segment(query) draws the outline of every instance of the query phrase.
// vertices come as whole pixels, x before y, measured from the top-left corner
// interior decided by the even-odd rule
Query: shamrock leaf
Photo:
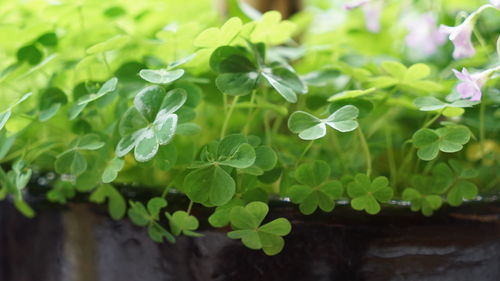
[[[52,87],[47,89],[41,94],[40,98],[39,109],[40,111],[39,116],[39,120],[42,122],[46,121],[53,117],[57,112],[61,106],[65,105],[68,101],[65,93],[58,88]]]
[[[293,103],[297,102],[297,94],[303,94],[307,93],[308,89],[306,84],[299,77],[291,67],[274,63],[271,67],[265,67],[261,74],[278,93],[289,102]]]
[[[18,50],[16,54],[17,60],[20,62],[26,62],[31,65],[36,65],[40,63],[42,61],[43,55],[42,51],[34,44],[30,44],[24,46],[19,49]]]
[[[30,179],[32,174],[32,170],[26,167],[24,160],[18,160],[12,165],[12,170],[7,173],[0,167],[0,199],[4,199],[7,194],[12,194],[14,201],[14,205],[25,217],[31,218],[35,216],[35,212],[33,210],[24,200],[22,196],[22,191],[26,186]]]
[[[216,85],[221,92],[228,95],[239,96],[243,96],[248,94],[258,87],[259,76],[257,68],[251,60],[250,58],[250,54],[246,49],[239,47],[227,46],[223,46],[216,49],[212,54],[210,58],[210,66],[214,72],[219,73],[218,77],[216,79]]]
[[[66,204],[67,200],[72,198],[76,195],[75,189],[72,183],[68,181],[59,181],[55,183],[53,188],[46,194],[47,199],[52,202],[57,202],[62,204]]]
[[[325,161],[315,161],[313,162],[300,165],[295,172],[297,181],[302,184],[290,187],[289,191],[289,196],[292,202],[300,204],[299,206],[301,213],[308,215],[313,213],[318,207],[326,212],[332,211],[335,206],[335,199],[339,199],[342,195],[343,189],[341,182],[337,181],[327,181],[330,174],[330,167]]]
[[[242,170],[243,172],[254,175],[263,175],[265,171],[269,171],[273,169],[277,163],[278,158],[275,152],[271,147],[267,146],[259,146],[255,148],[255,161],[253,165]]]
[[[138,93],[134,100],[134,107],[130,108],[124,115],[120,122],[119,128],[122,137],[116,148],[116,153],[118,157],[122,157],[135,148],[134,153],[135,159],[140,162],[145,162],[153,158],[157,153],[160,145],[166,145],[172,140],[176,132],[178,117],[175,113],[186,101],[187,96],[185,90],[181,89],[174,89],[165,94],[165,90],[158,86],[150,86]]]
[[[442,198],[438,195],[426,195],[421,193],[417,190],[412,188],[406,188],[402,194],[403,200],[411,202],[411,210],[416,211],[421,210],[422,214],[426,216],[432,216],[433,212],[441,207],[442,203]]]
[[[126,209],[126,204],[125,200],[121,194],[111,185],[107,184],[102,184],[90,195],[89,200],[98,204],[103,203],[108,198],[108,209],[110,214],[112,218],[116,220],[120,220],[125,215]]]
[[[165,239],[171,243],[175,243],[175,237],[158,223],[159,219],[159,214],[161,209],[167,206],[167,201],[162,198],[157,197],[149,200],[147,205],[147,209],[141,202],[136,202],[130,201],[129,203],[131,207],[128,210],[128,216],[133,223],[139,226],[148,226],[148,234],[151,239],[161,244]]]
[[[431,96],[421,97],[415,99],[414,103],[417,108],[422,111],[429,111],[442,110],[443,115],[449,117],[458,116],[464,113],[463,108],[470,107],[479,103],[474,101],[460,99],[449,103],[444,102],[436,98]]]
[[[207,202],[214,205],[219,206],[223,205],[229,201],[233,197],[235,190],[235,183],[232,177],[218,165],[213,165],[208,167],[197,169],[191,172],[185,177],[183,186],[186,190],[186,193],[191,200],[195,202],[202,203]]]
[[[222,227],[227,225],[230,221],[230,213],[233,207],[238,206],[244,206],[246,202],[239,198],[233,198],[227,203],[223,205],[217,207],[213,214],[208,218],[209,223],[214,227]]]
[[[191,200],[198,203],[207,203],[218,206],[226,204],[233,196],[235,192],[235,183],[233,178],[229,175],[228,170],[221,167],[243,169],[251,167],[256,162],[256,156],[255,149],[248,142],[248,138],[242,135],[236,134],[227,136],[219,142],[213,142],[205,147],[200,155],[201,161],[193,163],[192,167],[197,168],[186,176],[184,182],[184,186],[186,193]]]
[[[264,203],[260,202],[251,202],[244,207],[240,206],[236,206],[231,210],[230,221],[235,230],[228,233],[228,237],[235,239],[241,239],[244,245],[249,248],[257,250],[262,249],[266,255],[276,255],[284,248],[284,241],[282,237],[288,234],[291,230],[291,224],[284,218],[278,218],[266,224],[261,225],[269,210],[268,206]]]
[[[372,182],[366,174],[357,174],[352,182],[349,183],[347,187],[347,193],[352,198],[351,203],[352,208],[356,210],[365,210],[369,214],[376,214],[381,210],[379,202],[384,203],[389,201],[393,196],[393,189],[389,187],[387,178],[382,176],[375,178]]]
[[[410,201],[411,203],[411,211],[417,211],[421,210],[422,214],[426,216],[432,215],[434,211],[440,208],[442,204],[442,199],[439,194],[443,193],[445,190],[442,189],[436,181],[437,178],[434,177],[416,176],[411,180],[411,188],[406,188],[402,195],[403,200]]]
[[[449,161],[449,165],[444,163],[440,163],[433,167],[433,178],[435,178],[434,185],[442,192],[447,192],[447,201],[452,206],[460,206],[465,199],[474,199],[478,193],[478,187],[467,179],[476,178],[478,175],[477,171],[469,168],[464,168],[460,162],[453,159]]]
[[[9,119],[12,113],[12,109],[30,97],[33,94],[30,92],[21,97],[20,99],[13,104],[10,105],[7,109],[0,113],[0,129],[1,131]]]
[[[182,233],[185,235],[195,237],[200,237],[204,235],[194,232],[198,228],[199,224],[197,218],[183,211],[175,211],[172,215],[167,212],[166,215],[170,223],[170,229],[174,235],[178,236]]]
[[[221,28],[214,28],[216,27],[209,28],[200,33],[195,39],[193,44],[195,47],[208,48],[215,48],[219,46],[225,45],[229,45],[235,38],[240,32],[243,25],[242,21],[238,17],[233,17],[226,21]]]
[[[247,27],[248,29],[253,28],[253,31],[251,32],[250,39],[253,42],[261,42],[265,43],[269,45],[276,45],[281,44],[285,42],[290,39],[296,27],[295,23],[287,20],[282,20],[281,14],[276,11],[270,11],[263,14],[258,21],[253,22]]]
[[[341,132],[347,132],[352,131],[358,127],[358,123],[355,119],[358,117],[359,111],[355,106],[350,105],[346,105],[336,111],[326,118],[324,119],[320,119],[306,112],[300,111],[293,112],[288,121],[288,128],[294,133],[298,133],[300,138],[304,140],[312,140],[321,138],[326,135],[326,124],[332,128]]]
[[[408,68],[399,62],[393,61],[387,61],[382,63],[383,70],[389,74],[376,77],[369,80],[372,87],[377,88],[386,88],[396,86],[407,89],[422,92],[434,92],[441,91],[442,87],[441,85],[430,80],[423,79],[430,75],[430,69],[427,65],[420,63],[413,65]]]
[[[69,109],[69,119],[74,120],[86,107],[90,103],[94,101],[98,100],[102,98],[108,94],[115,91],[117,86],[118,80],[115,76],[104,83],[96,93],[86,94],[78,98],[74,105]]]
[[[87,162],[85,158],[80,151],[85,150],[95,150],[99,149],[104,146],[105,143],[100,140],[99,136],[93,134],[89,134],[78,138],[72,141],[70,145],[70,149],[60,154],[56,158],[55,165],[55,169],[57,173],[64,174],[69,174],[74,176],[78,176],[87,170]]]
[[[113,182],[116,178],[118,174],[119,171],[124,167],[125,161],[119,158],[113,158],[109,163],[105,169],[101,177],[102,182],[105,183],[109,183]]]
[[[95,54],[102,53],[113,50],[119,49],[123,47],[128,43],[130,39],[129,36],[125,35],[118,35],[109,39],[91,46],[86,50],[87,54]]]
[[[168,65],[168,67],[164,69],[155,70],[147,69],[143,69],[139,72],[139,76],[143,79],[151,83],[158,84],[163,84],[161,85],[169,84],[177,80],[183,76],[186,70],[182,69],[174,69],[177,67],[188,62],[194,58],[194,54],[187,57],[172,63]]]
[[[451,127],[446,127],[435,130],[425,128],[419,130],[413,135],[412,140],[416,148],[418,148],[417,154],[420,159],[428,161],[437,157],[439,151],[450,153],[460,151],[466,143],[470,140],[471,134],[468,128],[463,126],[449,126]]]

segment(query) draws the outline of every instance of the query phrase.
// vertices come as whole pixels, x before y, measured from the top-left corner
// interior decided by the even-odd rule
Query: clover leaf
[[[307,86],[295,72],[292,67],[284,63],[273,62],[269,64],[265,64],[265,44],[255,44],[247,42],[253,52],[243,47],[225,46],[217,48],[212,54],[210,58],[210,65],[213,71],[219,74],[216,80],[216,85],[220,91],[227,95],[240,96],[246,95],[258,88],[261,77],[265,79],[276,91],[288,101],[293,103],[297,101],[297,94],[303,94],[307,93]]]
[[[52,189],[46,194],[47,199],[52,202],[57,202],[62,204],[66,203],[68,199],[70,199],[74,197],[76,193],[75,189],[72,183],[68,181],[59,181],[54,184],[54,185]]]
[[[411,202],[411,210],[416,211],[421,210],[422,214],[426,216],[432,216],[433,212],[441,207],[442,203],[442,198],[438,195],[426,195],[421,193],[417,190],[412,188],[406,188],[402,195],[404,200]]]
[[[228,233],[228,237],[234,239],[241,239],[244,245],[249,248],[257,250],[262,249],[266,255],[275,255],[282,251],[284,244],[284,239],[281,237],[288,234],[291,230],[291,224],[287,219],[283,218],[276,219],[266,224],[262,225],[262,223],[269,210],[268,206],[264,203],[260,202],[251,202],[244,207],[240,206],[236,206],[231,210],[230,221],[235,230]]]
[[[440,194],[444,192],[439,186],[436,182],[436,178],[432,177],[418,176],[414,177],[411,181],[411,187],[404,190],[402,195],[402,199],[411,202],[411,211],[421,211],[424,216],[428,216],[432,215],[434,211],[439,209],[442,204],[442,199]]]
[[[382,69],[389,75],[384,75],[372,78],[369,80],[372,87],[379,88],[386,88],[396,86],[422,92],[434,92],[439,91],[443,88],[441,85],[430,80],[426,80],[424,79],[430,75],[430,67],[422,63],[414,64],[408,68],[399,62],[393,61],[386,61],[382,63]]]
[[[56,114],[60,107],[66,104],[68,100],[66,95],[61,89],[53,87],[45,89],[42,93],[40,97],[39,109],[40,111],[39,120],[43,122],[48,120]]]
[[[148,234],[153,241],[160,243],[162,243],[165,239],[171,243],[175,243],[175,237],[158,223],[159,219],[160,210],[167,206],[167,202],[164,198],[156,197],[149,200],[147,204],[147,208],[140,202],[129,201],[130,207],[128,210],[128,216],[133,223],[139,226],[148,226]]]
[[[478,104],[478,102],[467,100],[459,99],[448,103],[431,96],[421,97],[415,99],[414,103],[417,108],[422,111],[429,111],[442,110],[443,115],[449,117],[458,116],[464,113],[463,108],[470,107],[474,105]]]
[[[448,126],[450,127],[445,127],[435,130],[426,128],[418,130],[413,136],[412,139],[414,146],[418,149],[417,154],[420,159],[428,161],[437,157],[439,151],[450,153],[461,151],[464,145],[470,140],[471,134],[469,128],[462,126]]]
[[[195,237],[200,237],[204,235],[194,232],[194,230],[198,229],[199,223],[196,217],[190,215],[184,211],[175,211],[172,215],[167,212],[166,215],[169,221],[171,230],[173,235],[179,236],[181,233],[185,235]]]
[[[29,92],[21,97],[21,98],[14,103],[10,105],[7,109],[0,113],[0,129],[1,131],[11,116],[12,114],[12,109],[29,98],[32,94],[33,93]]]
[[[14,199],[14,205],[25,217],[31,218],[35,216],[34,210],[24,201],[22,191],[26,186],[31,178],[32,174],[32,170],[26,166],[26,164],[21,158],[13,163],[12,170],[7,173],[0,166],[0,199],[4,199],[7,194],[11,194]]]
[[[433,168],[432,172],[435,179],[434,185],[442,192],[447,192],[447,201],[452,206],[460,206],[465,199],[474,199],[478,193],[478,189],[476,185],[468,180],[479,176],[476,170],[469,168],[464,168],[460,162],[453,159],[449,161],[449,166],[445,163],[439,163],[435,166]]]
[[[105,82],[96,93],[86,94],[80,97],[76,100],[74,105],[69,109],[69,120],[73,120],[80,115],[80,114],[86,107],[90,103],[100,99],[109,94],[115,91],[117,86],[118,80],[115,76]]]
[[[188,197],[193,201],[199,203],[208,203],[217,206],[225,205],[233,196],[235,192],[235,182],[228,172],[230,168],[244,169],[252,166],[256,160],[256,153],[254,148],[248,142],[248,138],[242,135],[236,134],[227,136],[219,142],[213,142],[205,147],[200,155],[201,160],[192,164],[192,168],[197,168],[191,172],[185,177],[183,186]]]
[[[145,162],[153,158],[157,153],[160,145],[166,145],[172,140],[176,132],[178,120],[178,115],[174,113],[186,102],[187,95],[184,89],[175,89],[165,93],[164,89],[158,86],[151,86],[144,89],[136,95],[134,102],[134,106],[127,111],[122,118],[119,125],[120,133],[122,137],[116,148],[116,154],[119,158],[124,156],[134,148],[135,159],[140,162]]]
[[[259,146],[255,147],[255,161],[253,165],[249,167],[242,170],[243,172],[254,175],[262,175],[266,172],[272,170],[275,166],[277,164],[278,158],[275,151],[271,147],[262,145],[264,146]]]
[[[306,163],[299,166],[295,173],[296,180],[302,185],[293,185],[288,191],[290,199],[295,203],[299,203],[300,211],[304,214],[308,215],[313,213],[318,207],[325,212],[329,212],[333,210],[335,206],[335,200],[340,198],[343,192],[343,188],[340,181],[327,181],[330,174],[330,167],[325,161],[315,161],[310,163]]]
[[[102,174],[101,179],[103,183],[110,183],[114,181],[118,175],[118,173],[124,166],[125,162],[123,159],[117,158],[113,158],[106,167]]]
[[[249,25],[254,25],[253,30],[250,36],[250,40],[253,42],[263,42],[270,45],[276,45],[281,44],[285,42],[290,39],[293,33],[296,28],[296,24],[290,21],[286,20],[282,20],[282,17],[280,13],[276,11],[270,11],[263,14],[258,21],[253,22]]]
[[[57,173],[64,174],[69,174],[75,176],[82,174],[87,168],[87,162],[85,158],[81,153],[81,151],[86,150],[98,150],[106,144],[101,141],[99,136],[94,134],[89,134],[81,137],[77,138],[70,143],[70,148],[56,157],[55,165],[55,169]]]
[[[215,211],[211,215],[208,219],[209,223],[214,227],[222,227],[227,225],[230,221],[230,213],[232,209],[236,206],[243,206],[245,205],[245,201],[239,198],[234,198],[230,200],[230,201],[223,205],[217,207]]]
[[[182,69],[174,69],[177,67],[188,62],[194,58],[194,54],[187,57],[172,63],[167,66],[167,68],[157,70],[145,69],[140,70],[139,76],[143,79],[151,83],[164,85],[169,84],[177,80],[183,76],[186,70]]]
[[[232,17],[224,23],[221,28],[212,27],[205,30],[198,35],[195,39],[193,43],[195,47],[210,48],[214,48],[223,45],[228,45],[240,32],[243,25],[242,21],[236,17]]]
[[[351,203],[352,208],[356,210],[365,210],[369,214],[376,214],[381,210],[379,203],[387,203],[393,196],[393,189],[388,185],[389,183],[386,177],[380,176],[371,181],[367,175],[363,174],[357,174],[352,182],[349,183],[347,187],[347,194],[352,198]]]
[[[116,190],[112,185],[108,184],[102,184],[90,195],[89,200],[96,203],[103,203],[108,198],[108,209],[110,214],[112,218],[116,220],[120,220],[125,215],[126,209],[126,204],[125,200],[119,191]]]
[[[332,128],[341,132],[347,132],[355,130],[358,126],[358,123],[355,119],[359,116],[359,111],[355,106],[347,105],[342,107],[324,119],[320,119],[306,112],[300,111],[293,112],[288,121],[288,128],[294,133],[298,133],[300,138],[304,140],[313,140],[321,138],[326,135],[326,124]]]

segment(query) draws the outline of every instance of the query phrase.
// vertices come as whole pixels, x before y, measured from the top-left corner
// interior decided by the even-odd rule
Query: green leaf
[[[101,98],[110,93],[115,91],[117,86],[118,80],[115,76],[104,83],[101,87],[97,93],[94,93],[86,95],[82,97],[78,100],[78,105],[83,105],[92,102]]]
[[[441,109],[446,107],[446,103],[445,103],[434,97],[430,96],[425,96],[427,97],[419,97],[415,99],[414,103],[416,107],[423,111],[432,111]]]
[[[387,178],[380,176],[371,181],[367,175],[363,174],[358,174],[354,177],[354,181],[350,182],[347,187],[347,193],[352,198],[351,205],[355,210],[365,210],[369,214],[377,214],[380,210],[379,202],[384,203],[389,201],[393,196],[393,189],[389,187]]]
[[[244,207],[240,206],[233,207],[230,214],[230,221],[235,230],[228,233],[228,237],[232,239],[241,239],[244,245],[251,249],[262,249],[268,255],[273,255],[277,254],[283,249],[284,243],[282,236],[287,235],[291,230],[291,226],[289,221],[283,218],[279,218],[261,226],[260,226],[269,210],[267,204],[260,202],[251,202]]]
[[[27,99],[32,96],[32,93],[30,92],[24,95],[18,100],[13,104],[10,105],[4,112],[0,113],[0,129],[1,131],[11,116],[12,114],[12,109],[23,102]]]
[[[291,88],[289,83],[281,77],[277,76],[273,72],[269,71],[263,71],[261,74],[269,83],[283,98],[289,102],[293,103],[297,102],[297,93]]]
[[[128,43],[129,39],[129,37],[125,35],[117,35],[105,41],[96,44],[92,46],[87,49],[87,54],[94,54],[101,53],[113,50],[122,48]]]
[[[221,206],[227,203],[233,196],[235,192],[235,182],[231,176],[219,166],[210,166],[203,168],[194,170],[185,177],[183,186],[186,191],[187,196],[193,201],[199,203],[208,203],[217,206]]]
[[[398,62],[394,61],[386,61],[382,62],[382,68],[392,76],[398,78],[398,79],[403,80],[407,73],[407,67],[402,64]]]
[[[60,174],[70,174],[74,176],[77,176],[83,173],[87,168],[87,162],[78,150],[69,150],[57,156],[55,163],[55,170]]]
[[[149,86],[140,91],[134,98],[134,105],[137,110],[150,122],[154,121],[161,107],[163,100],[166,95],[164,88],[157,86]]]
[[[68,100],[65,93],[58,88],[52,87],[44,90],[41,95],[40,98],[39,108],[40,112],[39,119],[42,122],[46,121],[53,117],[57,112],[61,106],[66,104]]]
[[[113,158],[109,163],[103,173],[101,179],[103,183],[109,183],[113,182],[116,178],[118,174],[119,171],[124,167],[125,161],[119,158]]]
[[[183,76],[185,72],[183,69],[179,69],[168,71],[170,70],[164,69],[155,70],[147,69],[142,69],[139,73],[140,77],[148,82],[156,84],[160,84],[164,85],[169,84],[177,80]]]
[[[155,220],[159,220],[159,218],[160,210],[168,205],[167,201],[163,198],[159,197],[155,197],[155,198],[150,199],[147,204],[147,209],[149,213],[150,216]]]
[[[326,162],[322,161],[313,161],[315,162],[306,163],[299,166],[296,171],[295,174],[297,181],[303,184],[311,186],[317,186],[321,184],[329,178],[330,174],[330,167]]]
[[[100,140],[102,139],[98,136],[100,135],[92,134],[88,134],[79,138],[74,141],[71,146],[75,149],[80,150],[97,150],[101,148],[106,144]]]
[[[230,223],[230,213],[233,207],[238,206],[244,206],[244,201],[240,199],[236,198],[233,198],[233,199],[224,205],[217,207],[215,211],[208,219],[209,223],[214,227],[222,227]]]
[[[326,125],[327,125],[336,130],[343,132],[348,132],[357,128],[358,126],[356,119],[359,114],[359,110],[355,106],[347,105],[342,107],[324,119],[320,119],[308,113],[301,111],[293,112],[288,121],[288,128],[294,133],[298,133],[300,138],[304,140],[311,140],[318,139],[326,135]]]
[[[217,87],[222,93],[233,96],[242,96],[250,94],[253,90],[257,88],[258,84],[258,73],[254,72],[239,72],[237,73],[225,73],[221,74],[217,77],[215,81]]]
[[[195,39],[193,43],[194,47],[210,48],[214,48],[218,46],[224,45],[228,45],[240,32],[243,25],[242,21],[238,17],[234,17],[227,20],[221,28],[214,28],[216,27],[209,28],[200,33]]]
[[[152,219],[144,206],[141,202],[132,202],[132,201],[128,204],[130,204],[130,208],[128,210],[128,216],[133,223],[139,226],[146,226]]]
[[[32,218],[35,216],[35,213],[33,209],[21,198],[15,198],[14,201],[14,205],[18,211],[22,213],[25,217]]]
[[[30,64],[31,65],[36,65],[40,63],[41,62],[43,57],[43,53],[38,49],[36,45],[32,44],[31,45],[27,45],[20,48],[17,52],[16,56],[18,61],[21,62],[26,62]]]
[[[177,151],[176,146],[171,143],[171,144],[160,146],[154,160],[154,166],[163,171],[167,171],[171,169],[175,164],[177,160]]]
[[[67,203],[67,199],[70,199],[74,197],[76,193],[74,187],[72,183],[67,181],[59,181],[55,183],[53,188],[46,194],[47,199],[52,202],[57,202],[62,204],[66,204]]]
[[[434,130],[428,129],[420,129],[413,135],[412,139],[414,146],[418,148],[417,154],[420,159],[428,161],[433,159],[438,156],[439,148],[439,136]]]
[[[159,243],[163,243],[164,239],[171,243],[175,243],[175,237],[169,232],[162,227],[162,226],[155,222],[152,222],[148,227],[148,234],[152,240]]]
[[[449,204],[452,206],[459,206],[464,200],[465,199],[469,199],[469,200],[473,199],[477,196],[478,192],[478,189],[476,185],[470,182],[466,181],[459,181],[450,189],[447,195],[447,199]]]
[[[199,237],[203,235],[193,232],[194,230],[198,229],[199,224],[197,218],[188,214],[184,211],[176,211],[171,215],[168,213],[166,213],[168,219],[170,223],[170,229],[174,235],[178,236],[182,233],[189,236],[195,236]]]
[[[409,67],[406,73],[405,72],[404,80],[409,81],[415,81],[420,80],[429,76],[431,71],[429,67],[425,64],[421,63],[417,63]]]
[[[260,42],[265,43],[269,45],[276,45],[281,44],[289,40],[296,28],[296,24],[290,21],[286,20],[282,20],[281,14],[277,11],[269,11],[264,13],[260,19],[254,23],[253,31],[251,32],[250,41],[255,42]],[[252,24],[248,27],[252,28]]]
[[[220,165],[230,166],[236,168],[240,168],[240,169],[249,167],[253,165],[255,161],[256,157],[255,151],[253,147],[250,145],[245,143],[240,145],[236,151],[226,159],[220,162]]]
[[[137,161],[142,162],[146,162],[152,159],[156,154],[158,150],[159,146],[158,140],[156,137],[154,129],[148,128],[141,131],[141,134],[138,135],[136,139],[135,144],[134,156]]]
[[[0,160],[2,160],[9,152],[13,145],[15,141],[16,137],[15,135],[9,136],[5,130],[0,130]]]
[[[116,220],[120,220],[125,215],[126,211],[126,204],[124,198],[112,185],[106,184],[101,185],[90,195],[89,200],[96,203],[103,203],[108,198],[108,209],[110,214],[112,218]]]

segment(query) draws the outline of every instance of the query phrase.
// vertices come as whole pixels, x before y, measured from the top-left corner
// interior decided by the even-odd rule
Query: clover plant
[[[373,215],[393,204],[430,216],[444,205],[457,206],[481,198],[498,196],[500,160],[499,126],[500,82],[500,8],[495,1],[485,1],[444,1],[436,11],[424,1],[379,1],[384,10],[380,18],[370,18],[368,1],[346,2],[345,9],[333,1],[304,1],[306,9],[286,21],[276,10],[261,14],[234,0],[224,22],[210,0],[168,1],[104,1],[87,0],[76,3],[69,1],[11,1],[0,5],[0,15],[9,23],[0,27],[0,38],[16,38],[0,42],[0,199],[10,200],[25,217],[37,216],[35,200],[40,195],[56,205],[83,199],[106,206],[112,219],[126,219],[142,227],[155,242],[174,242],[179,235],[202,237],[205,222],[195,209],[200,206],[209,209],[208,224],[227,233],[229,238],[240,240],[245,246],[274,256],[286,248],[286,235],[294,228],[287,218],[273,216],[269,200],[291,201],[303,215],[334,211],[340,206]],[[181,197],[187,200],[185,208],[171,202]],[[358,16],[358,8],[363,7],[367,18]]]

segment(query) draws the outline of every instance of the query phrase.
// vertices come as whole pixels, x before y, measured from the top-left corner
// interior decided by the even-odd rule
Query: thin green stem
[[[172,186],[173,184],[173,179],[165,188],[161,195],[161,198],[166,198],[166,197],[168,193],[168,192]]]
[[[364,135],[361,128],[359,126],[358,128],[358,133],[360,141],[361,146],[363,151],[366,162],[367,169],[366,173],[369,177],[370,176],[372,169],[372,159],[368,144]]]
[[[485,128],[484,124],[485,114],[485,101],[483,100],[480,105],[479,120],[479,135],[481,154],[484,161],[485,149],[484,151],[485,133]]]
[[[250,102],[250,106],[248,112],[248,117],[245,125],[242,131],[243,134],[246,135],[248,134],[249,128],[251,123],[254,118],[257,111],[254,106],[253,106],[255,102],[256,90],[253,90],[251,96]]]
[[[187,211],[186,211],[188,215],[190,214],[193,206],[193,202],[194,203],[191,199],[190,202],[188,206]]]
[[[387,126],[385,128],[386,141],[388,162],[390,171],[391,179],[391,184],[394,188],[397,181],[397,171],[394,154],[393,147],[392,137],[391,133],[391,129]]]
[[[297,160],[296,165],[297,166],[305,156],[307,153],[311,148],[314,143],[314,140],[311,140],[307,146],[305,148]]]
[[[226,133],[229,121],[232,115],[236,104],[237,104],[239,97],[240,96],[235,96],[229,109],[229,110],[226,115],[221,132],[220,137],[220,139],[223,139]]]

